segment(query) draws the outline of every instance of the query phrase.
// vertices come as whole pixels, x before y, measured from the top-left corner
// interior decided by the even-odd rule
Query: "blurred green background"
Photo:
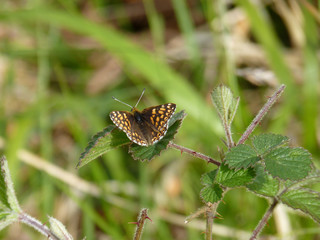
[[[225,149],[223,131],[210,98],[211,89],[222,83],[230,87],[235,95],[241,97],[239,109],[233,127],[233,136],[236,141],[267,99],[281,83],[288,87],[281,99],[271,110],[255,133],[272,132],[290,136],[292,145],[304,147],[312,153],[315,165],[319,166],[320,123],[319,118],[319,45],[320,1],[257,1],[189,0],[133,0],[31,1],[2,0],[0,12],[0,153],[6,155],[21,206],[28,213],[45,223],[49,214],[64,224],[75,239],[132,239],[135,226],[128,222],[134,222],[141,208],[148,208],[152,223],[147,221],[143,239],[204,239],[203,231],[205,224],[202,217],[185,225],[184,219],[203,205],[199,197],[201,174],[216,168],[203,161],[170,149],[150,162],[139,162],[132,159],[125,148],[114,150],[76,171],[75,167],[91,136],[111,123],[108,114],[114,110],[129,110],[126,106],[114,101],[113,96],[131,105],[135,104],[144,87],[146,91],[138,109],[169,102],[177,103],[177,111],[184,109],[188,114],[174,142],[219,159],[218,147]],[[218,211],[221,215],[213,229],[216,239],[247,239],[266,210],[268,202],[243,189],[228,191]],[[288,234],[289,239],[320,239],[320,228],[311,219],[289,209],[279,207],[261,235],[277,237]],[[15,224],[0,232],[0,239],[44,239],[38,233],[22,224]]]

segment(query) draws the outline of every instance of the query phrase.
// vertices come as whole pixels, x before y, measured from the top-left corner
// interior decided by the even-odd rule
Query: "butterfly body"
[[[120,130],[124,131],[129,139],[135,143],[142,146],[148,146],[154,144],[163,138],[167,132],[169,120],[173,115],[176,109],[176,105],[172,103],[162,104],[164,105],[153,106],[140,111],[134,107],[131,110],[131,112],[127,111],[114,111],[110,113],[110,117],[113,122]]]

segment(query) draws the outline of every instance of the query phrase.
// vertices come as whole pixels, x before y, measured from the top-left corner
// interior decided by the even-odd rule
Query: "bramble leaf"
[[[230,149],[230,151],[226,153],[225,158],[225,162],[232,168],[238,169],[243,168],[248,168],[249,166],[253,166],[256,162],[260,160],[253,148],[248,145],[242,144],[239,145],[234,147]]]
[[[230,125],[232,122],[236,112],[238,106],[239,100],[239,98],[235,98],[234,99],[233,94],[229,88],[225,86],[221,85],[216,88],[213,91],[211,95],[212,97],[212,101],[216,108],[220,118],[225,124]]]
[[[73,240],[73,238],[69,232],[68,232],[66,228],[61,222],[56,219],[52,217],[49,217],[50,229],[60,240]]]
[[[6,212],[0,211],[0,231],[11,224],[18,221],[19,219],[19,214],[15,212]]]
[[[120,130],[113,125],[111,125],[107,127],[102,131],[93,136],[91,140],[83,153],[82,152],[77,167],[78,168],[79,168],[83,166],[102,155],[107,152],[115,148],[128,144],[132,143],[131,142],[127,137],[125,133]]]
[[[1,205],[3,205],[5,209],[6,208],[18,213],[22,211],[20,207],[17,199],[15,193],[12,180],[11,178],[7,160],[5,156],[0,157],[0,197]]]
[[[258,165],[255,165],[256,176],[253,181],[253,182],[248,184],[247,187],[249,190],[261,195],[270,197],[274,196],[278,193],[279,189],[279,181],[271,176],[265,172],[264,167],[260,164],[256,164]]]
[[[253,139],[253,145],[257,152],[261,155],[265,153],[267,151],[269,151],[275,148],[288,142],[289,140],[289,138],[288,137],[276,134],[260,134],[262,135],[255,136]]]
[[[240,170],[231,169],[225,164],[221,164],[217,175],[216,178],[216,182],[226,187],[232,187],[243,186],[253,181],[253,180],[256,175],[255,171],[252,167],[245,169],[238,169]]]
[[[219,184],[212,184],[214,185],[210,185],[206,186],[201,190],[200,195],[203,201],[207,203],[208,202],[214,203],[220,201],[222,197],[222,193],[223,191]]]
[[[310,216],[316,221],[320,224],[320,193],[304,188],[301,188],[293,190],[287,192],[280,196],[280,198],[281,202],[295,209],[298,209],[302,211]]]
[[[278,177],[284,180],[298,180],[302,179],[307,176],[311,169],[311,157],[310,153],[306,150],[302,148],[297,148],[282,147],[275,149],[268,153],[263,157],[264,159],[267,171],[274,177]]]
[[[204,185],[212,185],[214,182],[216,176],[218,172],[218,169],[216,169],[214,170],[209,172],[202,175],[201,179],[201,183]]]
[[[147,147],[138,145],[134,143],[130,144],[129,152],[135,160],[142,160],[140,161],[147,160],[151,161],[150,160],[161,153],[161,151],[167,148],[167,146],[171,140],[173,140],[175,135],[180,127],[182,122],[186,115],[184,111],[180,111],[180,112],[173,115],[169,122],[169,127],[165,136],[158,142],[152,145],[148,146]]]

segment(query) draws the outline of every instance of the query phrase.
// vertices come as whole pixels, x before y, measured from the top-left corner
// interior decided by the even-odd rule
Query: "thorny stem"
[[[206,207],[206,235],[205,239],[208,240],[212,240],[212,232],[213,222],[215,215],[216,209],[218,205],[217,203],[211,204],[213,203],[208,203]]]
[[[19,221],[24,223],[32,227],[38,231],[43,235],[47,237],[48,239],[53,240],[60,240],[49,228],[36,219],[25,213],[20,213],[19,216]]]
[[[168,146],[172,148],[175,148],[181,151],[181,152],[185,152],[189,154],[194,156],[195,157],[202,159],[208,162],[208,163],[212,163],[216,165],[216,166],[220,166],[221,163],[215,160],[208,156],[203,154],[190,149],[174,143],[173,142],[169,142]]]
[[[140,212],[138,219],[138,221],[136,223],[136,228],[133,240],[140,240],[142,235],[143,229],[144,224],[146,219],[152,220],[148,217],[147,213],[148,209],[147,208],[143,208]]]
[[[238,145],[243,143],[247,140],[249,136],[254,130],[259,123],[260,123],[264,116],[281,95],[286,87],[283,83],[279,88],[268,100],[256,116],[243,134],[237,144]]]
[[[274,209],[277,205],[278,204],[278,200],[274,198],[273,202],[270,206],[268,210],[266,212],[253,232],[252,236],[251,236],[250,240],[256,240],[258,235],[262,230],[267,223],[268,219],[270,218],[272,213]]]

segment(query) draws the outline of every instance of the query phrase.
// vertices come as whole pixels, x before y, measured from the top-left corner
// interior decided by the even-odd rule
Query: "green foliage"
[[[276,196],[279,190],[279,180],[273,177],[265,171],[264,167],[260,164],[256,164],[255,167],[256,176],[253,181],[253,182],[246,185],[247,188],[257,194],[269,197],[273,197]]]
[[[50,228],[55,235],[61,240],[73,240],[73,238],[62,223],[56,219],[52,217],[49,217]]]
[[[297,148],[281,147],[270,152],[264,156],[264,159],[267,171],[271,173],[272,176],[278,177],[285,180],[289,179],[292,180],[300,180],[307,176],[311,169],[311,158],[310,153],[306,150],[302,148]]]
[[[255,193],[264,197],[280,199],[285,204],[295,209],[299,209],[306,213],[319,222],[320,216],[320,193],[305,189],[299,188],[305,181],[309,183],[320,177],[316,171],[311,172],[312,168],[311,156],[309,152],[302,148],[294,148],[285,146],[289,141],[288,137],[274,134],[261,134],[252,138],[252,143],[253,147],[247,144],[241,144],[233,147],[223,156],[222,154],[223,161],[218,169],[203,175],[201,181],[205,185],[200,194],[202,199],[206,202],[214,203],[222,199],[223,189],[243,186]],[[220,117],[223,122],[227,123],[229,108],[231,105],[232,93],[223,87],[219,86],[212,94],[212,98]],[[288,184],[282,184],[287,187],[279,193],[281,181]],[[309,180],[305,177],[310,173]],[[229,102],[225,99],[229,99]]]
[[[282,195],[280,196],[280,200],[285,204],[295,209],[298,209],[302,211],[310,216],[316,221],[320,224],[320,193],[318,192],[313,191],[309,189],[302,188],[298,188],[298,189],[291,190],[286,192]]]
[[[311,169],[311,157],[309,152],[302,148],[279,147],[288,142],[288,138],[280,135],[268,134],[263,134],[254,138],[253,143],[255,149],[248,145],[243,144],[235,147],[226,153],[225,159],[227,164],[231,167],[238,169],[239,168],[246,168],[253,165],[260,160],[265,163],[266,169],[273,177],[278,177],[284,180],[300,180],[307,176]]]
[[[225,41],[224,29],[236,34],[223,19],[230,14],[223,1],[201,1],[206,11],[210,12],[222,9],[221,18],[211,15],[207,24],[219,30],[213,33],[205,32],[214,36],[213,40],[199,35],[193,20],[189,18],[193,10],[175,0],[176,18],[187,42],[188,52],[200,58],[192,62],[202,64],[199,68],[206,74],[213,70],[216,74],[208,79],[201,79],[184,72],[180,67],[187,63],[165,58],[168,48],[163,44],[150,53],[139,46],[145,39],[137,44],[146,34],[137,38],[132,33],[127,38],[117,26],[110,27],[106,24],[96,24],[82,12],[88,10],[74,1],[61,1],[57,4],[49,1],[25,1],[12,5],[5,1],[0,12],[0,18],[4,37],[0,45],[2,51],[1,62],[5,73],[0,89],[0,135],[5,138],[7,155],[12,176],[18,189],[29,189],[21,193],[21,200],[36,198],[36,203],[51,200],[50,204],[59,202],[61,191],[56,191],[46,199],[38,199],[40,183],[45,190],[49,172],[41,167],[30,167],[29,163],[21,164],[18,151],[25,148],[65,169],[72,169],[80,150],[88,141],[86,132],[97,132],[104,128],[104,121],[111,105],[108,99],[117,92],[131,98],[139,87],[148,87],[154,94],[145,103],[154,103],[161,99],[174,102],[187,112],[190,117],[179,133],[183,143],[215,157],[214,148],[221,137],[222,128],[204,97],[213,82],[227,82],[238,95],[243,96],[234,126],[233,136],[238,136],[251,115],[247,102],[258,103],[262,100],[258,97],[268,95],[271,86],[255,86],[235,77],[236,64],[233,57],[223,58],[217,43],[213,52],[209,48],[201,49],[196,41],[221,42],[228,56],[229,41]],[[270,11],[277,11],[277,0],[272,8],[266,5],[246,0],[236,2],[231,10],[241,10],[250,23],[250,33],[254,33],[254,45],[263,50],[270,66],[278,81],[287,85],[285,98],[273,113],[272,120],[262,127],[265,131],[284,133],[292,126],[288,124],[294,117],[294,123],[302,127],[302,145],[314,154],[315,162],[320,158],[316,139],[319,110],[316,103],[319,97],[319,60],[316,54],[319,50],[318,13],[301,1],[293,8],[279,8],[276,25],[281,27],[291,45],[284,48],[272,26]],[[172,198],[172,204],[166,206],[166,210],[187,214],[198,204],[196,184],[204,164],[186,159],[183,164],[170,162],[173,157],[142,165],[148,169],[148,178],[153,181],[143,181],[142,168],[122,151],[106,151],[102,146],[98,152],[84,152],[85,157],[92,156],[91,160],[79,163],[79,168],[103,153],[106,167],[102,169],[98,161],[78,174],[92,183],[115,183],[116,187],[108,189],[108,205],[101,195],[89,204],[92,212],[101,217],[98,221],[79,206],[83,221],[78,221],[80,234],[87,235],[85,223],[114,239],[129,239],[132,233],[132,226],[124,223],[133,221],[134,207],[130,207],[131,214],[127,214],[130,203],[150,204],[155,208],[164,202],[152,202],[152,196],[139,195],[144,191],[151,189],[156,191],[154,183],[163,180],[163,173],[178,165],[178,178],[182,182],[180,190],[184,202],[183,206],[179,205],[180,197]],[[280,165],[266,167],[265,155],[285,145],[285,141],[273,147],[267,143],[268,139],[262,137],[263,142],[255,144],[257,135],[248,146],[257,153],[252,162],[237,161],[237,157],[249,157],[235,153],[232,162],[236,165],[229,170],[254,168],[256,177],[244,187],[255,193],[270,198],[279,198],[279,192],[296,191],[298,186],[319,183],[319,172],[298,180],[294,180],[297,174],[299,178],[307,172],[309,157],[303,155],[302,174],[290,171],[288,180]],[[100,70],[96,68],[99,57],[95,57],[97,52],[113,57],[125,67],[124,74],[114,80],[109,81],[107,88],[101,87],[100,91],[88,96],[91,76]],[[228,220],[228,226],[237,226],[237,219],[234,215],[234,210],[243,211],[243,218],[252,216],[245,215],[248,204],[239,204],[235,191],[229,191],[230,201],[223,217]],[[27,93],[15,78],[26,69],[16,63],[16,59],[35,74],[32,79],[40,78],[31,84],[45,99],[39,98],[31,91]],[[160,216],[158,221],[154,221],[154,231],[147,238],[174,239],[171,223]],[[89,3],[90,12],[100,22],[105,22],[101,9],[105,12],[111,12],[107,2],[93,1]],[[0,183],[0,209],[9,209],[10,205],[2,177]],[[156,31],[158,42],[167,40],[167,24],[165,17]],[[15,113],[16,103],[10,99],[17,89],[28,98]],[[122,193],[121,181],[130,181],[134,188],[134,198]],[[287,52],[294,61],[295,53],[291,56],[292,50],[300,52],[298,68],[288,68]],[[120,207],[112,202],[113,189],[117,189],[116,198],[126,197],[127,202]],[[221,114],[226,123],[231,123],[235,112],[230,108]],[[61,152],[61,131],[71,140],[72,148],[68,144]],[[117,4],[112,6],[112,18],[117,21],[118,13],[124,14]],[[120,135],[116,138],[122,143],[127,138],[123,132],[113,128],[112,132]],[[297,231],[302,232],[309,226],[310,221],[300,221]],[[17,218],[12,213],[1,212],[0,219],[10,219]],[[215,178],[203,179],[208,187],[218,185]],[[302,201],[303,191],[298,191],[294,202],[297,207]],[[217,66],[207,59],[202,59],[203,55],[212,56],[212,52],[216,57]],[[256,213],[266,206],[255,198]],[[45,124],[47,141],[37,134]],[[43,92],[44,74],[51,81]],[[155,33],[150,19],[156,15],[151,12],[149,16],[151,32]],[[292,21],[287,22],[288,15],[291,21],[299,17],[292,32]],[[32,117],[26,121],[19,121],[25,113]],[[294,36],[304,40],[299,44],[293,43]],[[288,165],[285,158],[279,159],[291,170],[293,163]],[[49,158],[44,149],[53,149],[53,153]],[[274,224],[269,224],[268,234],[274,231]],[[60,183],[71,188],[67,178]],[[246,221],[245,229],[251,229],[253,224]],[[35,104],[29,108],[24,107],[29,100]],[[297,217],[290,214],[290,220],[296,224]],[[187,230],[189,239],[199,239],[192,236],[191,231]],[[49,177],[50,182],[56,186],[55,177]],[[278,24],[280,18],[285,19],[284,25]],[[227,76],[232,76],[236,80],[233,84]],[[107,227],[101,227],[99,221],[107,223]],[[221,109],[228,109],[226,100]],[[319,200],[319,196],[313,194],[314,201]],[[5,68],[7,56],[10,67]],[[11,29],[18,37],[12,38]],[[43,111],[48,120],[43,122]],[[213,197],[205,200],[209,202],[215,201]],[[154,13],[164,16],[155,8]],[[304,240],[316,237],[303,236]],[[179,66],[179,72],[171,69]],[[109,134],[106,128],[101,134]],[[4,230],[0,238],[6,238]],[[178,30],[173,36],[180,36]],[[55,104],[58,97],[61,104]],[[143,1],[148,6],[151,1]],[[202,133],[201,128],[209,130]],[[226,153],[234,151],[231,147]],[[95,58],[94,64],[89,59]],[[114,213],[118,216],[115,222]],[[309,215],[311,211],[303,211]],[[48,214],[42,209],[43,215]]]
[[[210,172],[203,174],[201,178],[201,182],[204,186],[200,193],[200,196],[204,202],[209,202],[214,203],[220,201],[222,198],[223,189],[221,188],[219,184],[214,183],[215,178],[217,174],[218,170],[217,169]]]
[[[258,154],[261,155],[265,154],[266,152],[275,148],[288,142],[289,140],[289,138],[285,136],[274,134],[260,134],[262,135],[255,136],[253,139],[253,145]]]
[[[208,202],[215,203],[221,200],[222,198],[223,189],[221,188],[219,184],[212,184],[207,186],[206,186],[201,190],[200,195],[202,199],[204,202]]]
[[[8,162],[4,156],[0,158],[0,197],[1,205],[4,206],[3,210],[17,212],[17,213],[21,212],[21,209],[17,200],[14,190],[13,184],[8,166]]]
[[[231,169],[224,163],[220,165],[218,173],[216,177],[216,182],[226,187],[236,187],[243,186],[247,184],[252,181],[255,176],[255,172],[253,168],[249,167],[250,168],[235,170],[236,169]]]
[[[13,223],[14,222],[18,221],[19,217],[19,215],[18,215],[21,211],[20,207],[16,198],[16,196],[13,187],[13,183],[11,179],[7,161],[5,157],[4,156],[0,158],[0,230]]]
[[[233,94],[229,88],[225,86],[221,85],[219,87],[215,88],[211,95],[213,104],[214,104],[218,112],[220,118],[225,125],[231,125],[232,122],[236,113],[237,108],[239,103],[239,98],[235,98],[234,99]]]
[[[253,166],[256,162],[260,160],[255,151],[250,146],[243,144],[241,144],[230,149],[230,151],[226,153],[225,158],[227,164],[232,168],[240,169],[241,168],[248,168],[249,166]]]
[[[125,133],[120,130],[113,125],[107,127],[102,131],[93,136],[91,140],[83,153],[81,154],[79,162],[77,166],[77,168],[79,168],[85,165],[98,157],[111,150],[118,147],[128,144],[130,144],[130,140],[126,137]]]

